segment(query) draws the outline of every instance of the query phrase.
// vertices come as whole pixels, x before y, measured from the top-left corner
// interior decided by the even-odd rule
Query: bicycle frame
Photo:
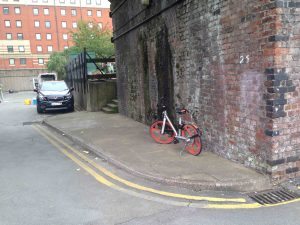
[[[183,140],[187,142],[190,141],[190,138],[187,138],[183,136],[181,136],[181,130],[182,129],[178,128],[178,133],[176,130],[174,126],[169,118],[167,114],[167,111],[163,111],[163,125],[161,130],[161,134],[164,134],[165,129],[165,125],[167,121],[168,122],[175,134],[175,138],[178,139]],[[182,124],[182,120],[180,116],[179,118],[179,122],[178,123],[180,127]]]

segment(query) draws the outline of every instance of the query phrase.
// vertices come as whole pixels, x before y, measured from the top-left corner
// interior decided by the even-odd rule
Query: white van
[[[40,73],[38,76],[37,80],[38,84],[38,87],[40,87],[42,82],[45,81],[53,81],[57,80],[57,74],[55,73]]]

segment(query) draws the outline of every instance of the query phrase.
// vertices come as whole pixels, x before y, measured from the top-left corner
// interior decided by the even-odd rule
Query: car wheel
[[[37,105],[37,113],[40,113],[38,114],[43,113],[43,111],[39,105]]]
[[[74,105],[72,105],[69,109],[70,112],[74,112]]]

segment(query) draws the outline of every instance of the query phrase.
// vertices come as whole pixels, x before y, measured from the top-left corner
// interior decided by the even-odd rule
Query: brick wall
[[[154,1],[148,7],[141,5],[139,0],[127,1],[118,8],[118,1],[113,1],[111,6],[114,29],[114,40],[117,52],[118,86],[121,113],[141,122],[150,123],[152,113],[156,111],[156,105],[160,97],[167,95],[169,112],[173,112],[174,104],[182,104],[191,111],[195,120],[204,131],[205,150],[212,151],[231,160],[241,162],[247,166],[272,175],[276,181],[299,175],[300,123],[299,114],[300,102],[298,97],[300,72],[299,29],[300,1],[248,0],[209,0],[205,1],[191,0],[177,0]]]

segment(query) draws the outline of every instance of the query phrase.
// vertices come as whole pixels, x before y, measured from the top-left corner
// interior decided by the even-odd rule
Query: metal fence
[[[66,67],[67,76],[66,77],[66,81],[70,87],[74,87],[75,91],[84,94],[88,92],[88,80],[99,80],[116,78],[116,74],[115,71],[107,71],[109,72],[104,71],[98,63],[102,63],[107,64],[108,62],[112,63],[116,62],[114,58],[92,58],[85,49],[84,51],[80,53],[77,57],[70,61],[68,65]],[[88,64],[93,64],[96,69],[97,73],[90,74],[91,71],[88,70]]]

